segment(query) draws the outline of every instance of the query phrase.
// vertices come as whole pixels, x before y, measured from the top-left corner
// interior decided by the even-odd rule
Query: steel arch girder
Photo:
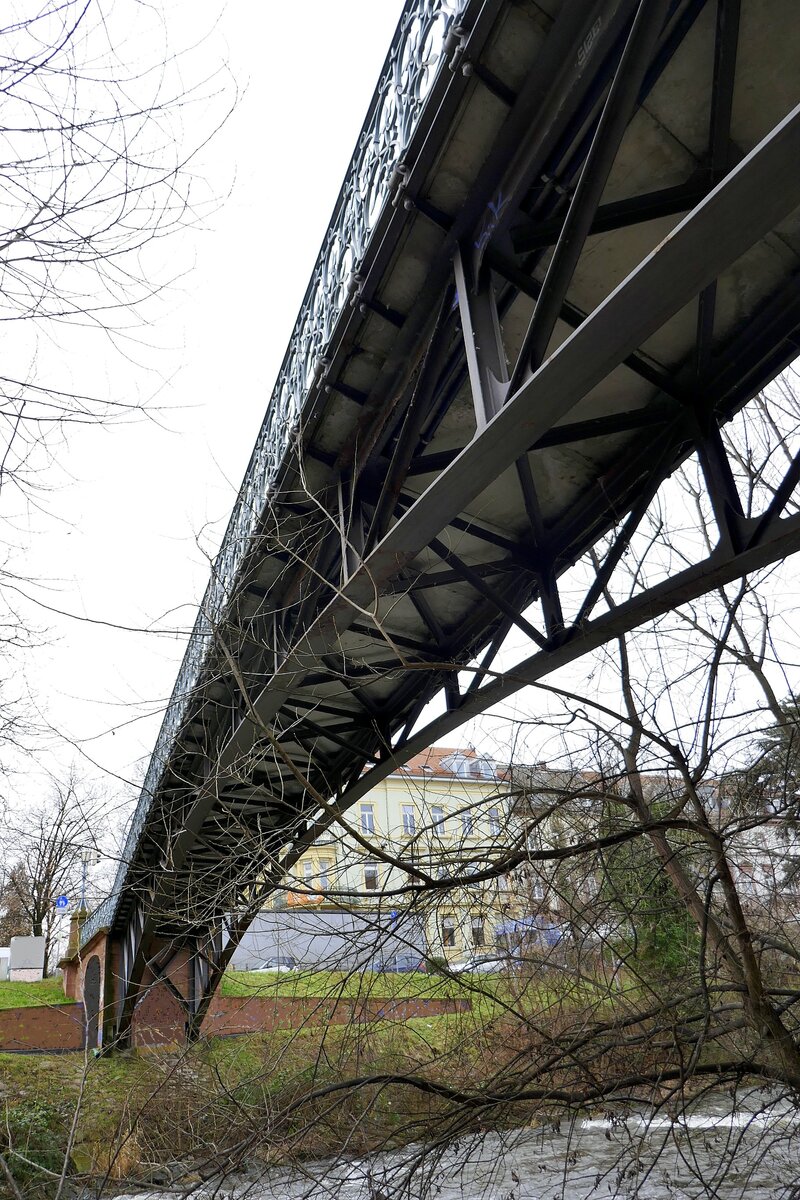
[[[553,427],[604,374],[633,354],[650,333],[715,280],[716,276],[800,202],[795,170],[798,146],[797,109],[687,216],[668,238],[599,306],[529,380],[525,381],[501,411],[495,413],[471,444],[459,453],[348,578],[341,597],[323,609],[296,644],[222,750],[213,773],[215,780],[233,769],[241,753],[258,745],[261,725],[268,725],[304,679],[303,659],[309,654],[322,660],[340,633],[358,618],[350,606],[371,598],[376,579],[387,590],[400,580],[399,571],[441,531],[443,521],[454,519],[494,476],[530,446],[552,435]],[[190,856],[196,835],[215,800],[215,788],[207,783],[198,790],[190,822],[179,837],[182,862]],[[559,648],[554,638],[540,660],[558,664],[557,654],[590,644],[575,632]],[[769,552],[777,556],[796,548],[789,535],[769,540]],[[486,689],[478,689],[469,704],[492,702]],[[449,718],[459,724],[469,713],[456,704]],[[413,753],[413,747],[405,741],[404,752]],[[746,560],[733,554],[740,567]]]

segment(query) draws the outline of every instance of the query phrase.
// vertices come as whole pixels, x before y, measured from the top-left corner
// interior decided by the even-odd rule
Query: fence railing
[[[152,755],[141,793],[128,830],[122,860],[111,895],[83,924],[82,944],[112,920],[125,878],[173,746],[207,662],[211,635],[235,590],[243,560],[285,458],[325,352],[352,293],[352,286],[379,218],[392,193],[401,161],[418,125],[427,98],[447,59],[447,37],[469,0],[407,0],[309,284],[254,449],[206,588]]]

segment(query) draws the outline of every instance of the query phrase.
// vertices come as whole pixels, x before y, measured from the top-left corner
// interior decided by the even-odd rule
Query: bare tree
[[[87,328],[110,338],[131,354],[144,313],[142,306],[172,281],[164,266],[163,242],[207,214],[213,195],[192,172],[192,160],[214,130],[216,98],[224,102],[225,81],[221,72],[185,83],[186,64],[174,50],[164,18],[137,5],[107,5],[101,0],[44,0],[33,12],[26,5],[14,5],[0,30],[0,48],[4,65],[3,184],[0,193],[0,260],[4,278],[0,317],[14,332],[14,352],[2,380],[0,482],[4,497],[47,485],[40,472],[70,426],[115,418],[133,407],[125,388],[117,387],[105,398],[75,393],[58,351],[62,334],[85,349]],[[147,51],[124,58],[130,23],[135,22]],[[48,339],[56,352],[52,362],[46,353]]]
[[[11,808],[7,813],[1,842],[4,859],[10,866],[0,897],[4,925],[11,921],[10,932],[45,937],[45,974],[52,966],[52,949],[60,933],[55,902],[60,895],[68,895],[74,908],[84,901],[92,904],[96,895],[87,867],[99,857],[107,829],[107,807],[73,771],[64,782],[54,781],[50,794],[37,803],[26,804],[22,811]]]
[[[4,360],[0,382],[0,510],[4,547],[0,563],[0,654],[13,663],[42,636],[32,629],[25,553],[31,520],[46,516],[65,440],[82,425],[133,420],[148,408],[135,381],[137,358],[143,358],[158,296],[190,263],[184,247],[167,254],[165,245],[211,210],[214,192],[193,170],[193,160],[221,121],[230,96],[223,68],[210,67],[200,43],[179,52],[165,12],[153,6],[97,0],[43,0],[33,5],[16,2],[6,7],[0,26],[3,120],[0,132],[0,321],[4,330]],[[5,684],[0,711],[0,735],[15,746],[35,725],[25,707],[25,681],[17,672],[17,684]],[[119,371],[107,386],[91,366],[111,345],[118,353]]]

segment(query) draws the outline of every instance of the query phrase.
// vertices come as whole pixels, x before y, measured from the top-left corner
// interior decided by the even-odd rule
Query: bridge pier
[[[144,967],[140,981],[132,986],[131,991],[126,997],[123,978],[117,980],[117,1040],[131,1046],[145,1045],[167,1041],[182,1041],[189,1036],[191,1026],[192,992],[192,955],[186,947],[176,948],[170,939],[155,938],[150,948],[149,962]],[[119,1021],[125,1002],[131,1014],[129,1022]]]
[[[65,996],[84,1004],[85,1044],[92,1050],[126,1049],[186,1040],[197,1040],[200,1024],[195,1018],[193,989],[195,980],[194,956],[188,948],[175,948],[171,941],[162,939],[153,946],[153,965],[145,967],[141,981],[131,995],[125,986],[122,971],[122,943],[107,930],[100,930],[78,951],[78,939],[71,936],[67,954],[59,965],[62,970]],[[132,1011],[129,1020],[120,1025],[120,1019],[126,1000]]]

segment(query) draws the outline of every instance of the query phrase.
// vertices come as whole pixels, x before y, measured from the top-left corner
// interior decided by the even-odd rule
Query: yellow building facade
[[[475,750],[433,747],[379,783],[298,860],[279,903],[294,907],[334,907],[372,910],[390,920],[393,913],[415,909],[424,928],[429,955],[453,961],[491,951],[502,937],[502,925],[516,914],[513,892],[506,880],[476,880],[475,885],[463,882],[481,874],[508,843],[513,833],[508,788],[503,767]],[[445,886],[450,878],[458,880],[458,885]]]

